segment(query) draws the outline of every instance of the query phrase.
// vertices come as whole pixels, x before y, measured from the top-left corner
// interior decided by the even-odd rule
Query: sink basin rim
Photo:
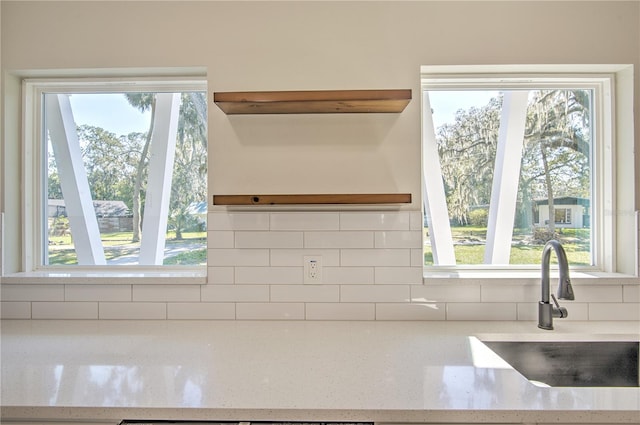
[[[562,339],[551,340],[547,339],[527,340],[521,335],[509,340],[480,340],[485,346],[533,385],[555,387],[585,387],[594,388],[598,387],[615,388],[640,388],[640,339],[636,336],[623,340],[619,338],[600,340],[579,338],[570,340]]]
[[[636,342],[640,341],[640,333],[636,334],[630,333],[609,333],[605,334],[599,333],[558,333],[541,330],[541,332],[520,334],[514,333],[478,333],[473,336],[482,342],[580,342]]]

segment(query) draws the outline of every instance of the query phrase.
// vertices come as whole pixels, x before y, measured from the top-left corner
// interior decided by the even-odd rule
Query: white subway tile
[[[532,302],[539,301],[541,297],[541,290],[539,285],[516,285],[494,284],[489,283],[481,285],[481,302]]]
[[[209,249],[216,248],[234,248],[234,231],[207,231],[207,246]]]
[[[204,303],[167,303],[167,318],[171,320],[235,320],[235,303]]]
[[[589,284],[585,285],[579,285],[573,285],[572,284],[576,301],[594,303],[602,302],[606,303],[611,302],[623,302],[622,285],[618,284],[612,285],[593,285]],[[556,293],[557,282],[553,282],[551,288],[551,293]]]
[[[410,265],[413,267],[419,267],[424,268],[425,263],[424,260],[424,252],[423,248],[415,248],[410,250],[411,252],[411,256]]]
[[[4,244],[4,212],[0,212],[0,276],[4,275],[3,267],[4,261],[3,262],[4,256],[2,251]]]
[[[160,302],[169,301],[180,302],[178,301],[189,302],[200,301],[200,285],[133,285],[133,293],[132,300],[135,302]]]
[[[553,320],[570,321],[585,321],[589,320],[588,315],[588,303],[569,303],[560,301],[561,305],[567,308],[568,312],[568,317],[561,319],[555,319]],[[538,321],[538,303],[532,303],[517,303],[517,320],[526,321]]]
[[[65,301],[132,301],[132,285],[119,285],[115,284],[111,285],[105,284],[88,284],[84,285],[78,284],[69,284],[65,286]]]
[[[378,284],[416,284],[414,285],[422,284],[422,267],[375,267],[375,283]]]
[[[340,298],[340,288],[336,285],[273,285],[271,288],[271,302],[338,302]]]
[[[631,302],[640,303],[640,285],[623,285],[623,302]]]
[[[374,236],[373,232],[363,231],[329,231],[325,232],[304,232],[304,248],[374,248]]]
[[[211,286],[202,287],[202,301],[225,302],[268,302],[270,299],[269,285],[209,285]]]
[[[235,232],[235,248],[303,248],[303,232],[288,232],[284,231],[280,232],[276,231],[245,231],[241,232]]]
[[[340,298],[341,302],[409,302],[410,298],[410,291],[408,285],[342,285],[340,288]]]
[[[270,230],[297,230],[301,231],[322,230],[339,230],[340,220],[339,213],[333,212],[272,212],[270,218]]]
[[[306,320],[375,320],[375,304],[371,303],[306,303]]]
[[[594,303],[589,303],[589,320],[615,321],[623,320],[640,321],[640,303]]]
[[[303,320],[305,316],[305,307],[303,303],[238,303],[236,306],[236,318],[240,320]]]
[[[277,266],[273,267],[237,267],[235,283],[238,284],[303,284],[303,267],[301,263],[299,267],[281,267]]]
[[[225,212],[215,212],[207,214],[207,222],[208,230],[216,231],[217,230],[269,230],[269,213],[265,212],[237,212],[233,213]]]
[[[446,320],[517,320],[517,312],[516,303],[447,303],[446,310]]]
[[[161,320],[167,318],[167,304],[160,302],[99,302],[99,319],[140,320]]]
[[[0,319],[31,319],[31,302],[0,302]]]
[[[343,249],[340,253],[340,264],[343,266],[410,266],[410,250],[406,249]]]
[[[521,302],[516,304],[517,314],[517,320],[522,321],[538,321],[538,303],[525,302]]]
[[[342,212],[340,215],[340,230],[410,230],[410,214],[407,212]]]
[[[208,249],[208,266],[269,266],[269,249]]]
[[[207,279],[207,284],[233,284],[235,280],[235,271],[234,267],[208,267],[207,270],[208,274]]]
[[[334,266],[340,266],[340,249],[318,249],[270,249],[270,262],[271,266],[303,267],[303,260],[305,256],[322,256],[322,263],[323,267]]]
[[[325,267],[323,269],[323,282],[326,284],[374,284],[374,267]]]
[[[32,305],[32,319],[98,319],[98,302],[34,302]]]
[[[375,233],[375,248],[422,248],[422,235],[420,231],[379,231]]]
[[[445,303],[376,303],[376,320],[445,320]]]
[[[3,284],[0,288],[0,296],[2,301],[64,301],[64,285],[54,284],[42,284],[38,285],[22,284]]]
[[[414,285],[410,287],[411,291],[411,298],[412,302],[427,302],[431,303],[436,302],[480,302],[480,285],[476,284],[477,285],[431,284],[428,283],[423,285]]]
[[[421,211],[411,211],[410,213],[409,211],[410,219],[410,230],[414,230],[420,231],[421,235],[424,228],[424,219],[423,212]]]

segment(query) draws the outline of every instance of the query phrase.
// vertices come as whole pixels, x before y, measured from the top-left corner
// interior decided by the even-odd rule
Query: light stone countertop
[[[116,424],[123,419],[282,421],[320,421],[550,423],[640,423],[640,388],[542,388],[534,385],[511,368],[489,360],[493,354],[477,339],[531,339],[637,340],[640,336],[640,322],[575,322],[555,320],[555,331],[540,331],[533,322],[379,322],[109,321],[3,321],[1,325],[1,423],[13,421],[79,421]]]

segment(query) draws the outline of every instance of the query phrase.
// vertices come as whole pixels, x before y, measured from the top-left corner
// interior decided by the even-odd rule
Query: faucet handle
[[[552,311],[552,316],[555,317],[561,318],[565,318],[568,316],[568,312],[566,308],[560,306],[555,296],[556,295],[551,294],[551,297],[555,305],[555,306]]]

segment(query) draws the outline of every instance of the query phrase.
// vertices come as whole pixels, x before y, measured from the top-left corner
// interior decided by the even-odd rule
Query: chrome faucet
[[[567,309],[559,305],[555,296],[550,293],[550,263],[551,249],[554,250],[558,259],[559,273],[559,278],[557,296],[558,299],[571,300],[575,299],[569,275],[569,267],[565,251],[561,244],[555,240],[550,240],[544,247],[542,255],[541,271],[542,275],[541,280],[542,294],[542,298],[539,304],[539,310],[538,327],[542,329],[549,330],[553,330],[553,317],[564,318],[568,316]],[[552,298],[555,305],[550,304],[550,297]]]

